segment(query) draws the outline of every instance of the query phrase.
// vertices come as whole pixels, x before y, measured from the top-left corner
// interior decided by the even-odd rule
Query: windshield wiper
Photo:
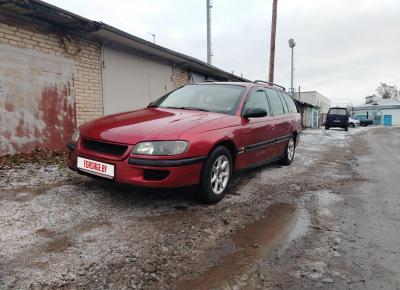
[[[195,107],[184,107],[186,106],[178,107],[168,106],[164,108],[176,109],[191,110],[200,111],[209,112],[209,110]]]
[[[194,110],[199,111],[209,112],[209,110],[201,108],[193,107],[182,107],[182,109],[190,110]]]

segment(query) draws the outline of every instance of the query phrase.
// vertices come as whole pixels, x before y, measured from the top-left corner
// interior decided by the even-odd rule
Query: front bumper
[[[125,183],[143,187],[164,188],[173,188],[189,186],[199,183],[203,163],[206,157],[195,157],[182,159],[144,158],[139,158],[127,157],[121,160],[115,160],[115,158],[105,158],[104,155],[99,155],[94,152],[92,153],[84,152],[79,150],[79,146],[72,146],[75,144],[68,144],[67,147],[69,152],[68,161],[69,168],[79,173],[88,174],[80,171],[77,167],[77,156],[114,165],[115,167],[115,174],[114,181],[120,183]]]

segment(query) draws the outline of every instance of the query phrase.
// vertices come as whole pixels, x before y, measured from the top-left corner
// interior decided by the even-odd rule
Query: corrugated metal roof
[[[312,104],[304,101],[296,100],[298,99],[293,99],[297,104],[306,106],[311,107],[313,107],[319,109],[319,106],[315,105]]]

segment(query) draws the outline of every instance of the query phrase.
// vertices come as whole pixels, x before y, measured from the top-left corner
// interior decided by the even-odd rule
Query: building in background
[[[393,99],[385,99],[379,98],[375,96],[367,96],[365,104],[358,106],[352,107],[351,113],[354,118],[360,116],[372,120],[374,125],[395,126],[400,126],[400,101]]]
[[[299,109],[302,119],[302,124],[303,128],[317,128],[323,124],[320,124],[320,120],[319,107],[317,106],[304,101],[300,101],[296,99],[295,100],[295,101]]]
[[[311,110],[311,108],[315,108],[313,110],[313,117],[312,117],[314,120],[315,111],[318,110],[318,126],[322,126],[325,122],[327,114],[331,105],[331,100],[316,91],[303,91],[305,92],[300,92],[294,93],[294,99],[300,102],[299,105],[302,102],[312,106],[313,107],[307,106],[308,110]],[[309,123],[309,121],[306,122]]]
[[[168,49],[129,34],[106,24],[93,21],[38,0],[27,1],[0,1],[0,155],[29,151],[35,148],[59,149],[64,147],[76,127],[89,120],[108,114],[137,109],[146,105],[170,91],[180,86],[205,80],[242,81],[246,80],[191,57]]]
[[[303,91],[305,92],[300,92],[294,93],[294,99],[316,106],[319,108],[319,113],[322,114],[327,114],[331,105],[331,101],[326,97],[316,91]]]

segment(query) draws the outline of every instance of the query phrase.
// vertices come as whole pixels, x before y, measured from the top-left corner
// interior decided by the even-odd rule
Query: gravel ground
[[[332,205],[344,201],[340,193],[343,188],[361,180],[355,169],[355,158],[350,145],[354,137],[373,129],[356,128],[347,132],[336,130],[307,130],[303,132],[293,165],[286,167],[272,164],[245,173],[236,178],[228,196],[216,205],[202,205],[193,200],[193,188],[175,191],[140,190],[80,176],[59,165],[24,164],[0,170],[0,289],[38,288],[128,289],[207,289],[218,287],[230,289],[245,288],[297,288],[299,280],[307,287],[321,287],[332,284],[346,286],[353,282],[336,264],[340,254],[337,250],[342,238],[331,209]]]

